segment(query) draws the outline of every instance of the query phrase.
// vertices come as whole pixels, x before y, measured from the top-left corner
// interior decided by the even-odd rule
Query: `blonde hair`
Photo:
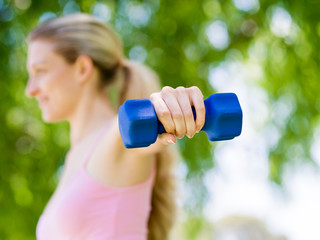
[[[121,81],[117,102],[117,108],[126,100],[136,98],[148,98],[152,92],[159,91],[160,87],[159,81],[155,73],[150,69],[144,65],[133,62],[125,59],[122,50],[122,44],[119,38],[109,26],[100,22],[89,15],[78,13],[57,18],[49,21],[43,24],[30,33],[28,40],[30,42],[41,39],[50,41],[54,44],[56,52],[65,58],[69,63],[73,63],[81,55],[86,55],[91,58],[95,66],[99,69],[102,82],[105,86],[109,86],[117,81]],[[173,172],[175,159],[177,158],[176,151],[171,148],[167,148],[157,154],[157,172],[152,195],[152,208],[149,219],[148,225],[149,229],[148,234],[148,240],[163,240],[168,239],[169,234],[174,222],[176,209],[175,198],[175,180]]]

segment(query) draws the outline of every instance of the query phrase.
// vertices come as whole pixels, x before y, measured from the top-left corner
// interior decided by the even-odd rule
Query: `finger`
[[[205,110],[204,99],[202,94],[199,88],[195,87],[191,87],[190,89],[189,87],[190,95],[190,100],[195,109],[196,113],[196,131],[198,132],[201,130],[205,123]]]
[[[157,117],[164,127],[166,132],[174,134],[175,132],[175,125],[172,118],[169,110],[166,104],[163,100],[160,94],[161,93],[153,93],[150,97],[150,99],[154,107]]]
[[[177,99],[175,95],[175,90],[171,88],[167,87],[169,88],[164,88],[162,92],[161,90],[161,95],[169,110],[173,121],[175,126],[175,134],[177,138],[182,138],[186,133],[186,128],[183,113],[181,109]]]
[[[196,127],[194,118],[192,110],[191,105],[190,99],[188,93],[186,89],[182,87],[179,87],[176,89],[178,102],[183,113],[186,129],[186,135],[190,138],[192,138],[196,132]]]
[[[169,133],[164,133],[158,136],[159,143],[160,142],[165,145],[168,145],[176,143],[177,141],[174,135]]]

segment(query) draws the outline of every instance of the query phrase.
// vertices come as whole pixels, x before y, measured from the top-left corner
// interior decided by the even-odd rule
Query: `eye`
[[[35,70],[35,74],[42,74],[46,72],[46,69],[42,68],[38,68],[36,69]]]

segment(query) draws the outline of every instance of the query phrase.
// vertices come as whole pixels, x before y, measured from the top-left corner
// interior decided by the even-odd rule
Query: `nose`
[[[35,79],[29,78],[26,88],[26,91],[25,92],[28,97],[32,97],[36,96],[39,92],[39,88],[35,81],[33,80]]]

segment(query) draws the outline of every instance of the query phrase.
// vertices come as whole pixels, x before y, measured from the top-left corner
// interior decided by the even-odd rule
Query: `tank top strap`
[[[85,156],[82,167],[85,168],[93,153],[97,145],[111,125],[112,119],[107,122],[107,123],[99,132],[97,136],[94,140],[92,144],[89,149],[89,150]]]

